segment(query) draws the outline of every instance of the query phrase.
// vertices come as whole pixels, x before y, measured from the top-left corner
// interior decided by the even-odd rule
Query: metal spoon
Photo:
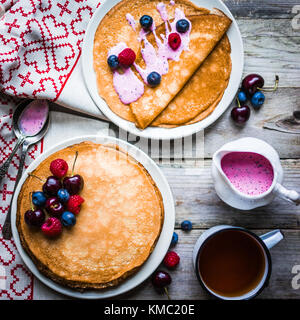
[[[3,238],[7,240],[11,239],[12,235],[11,226],[11,213],[12,203],[15,191],[19,181],[22,175],[25,159],[29,146],[37,142],[43,138],[49,128],[50,120],[49,114],[42,128],[36,135],[32,136],[25,136],[19,127],[19,119],[22,113],[32,100],[25,100],[20,103],[17,108],[13,117],[13,125],[14,131],[17,137],[21,137],[23,141],[19,144],[22,144],[22,149],[19,167],[14,188],[9,209],[6,218],[2,231]]]

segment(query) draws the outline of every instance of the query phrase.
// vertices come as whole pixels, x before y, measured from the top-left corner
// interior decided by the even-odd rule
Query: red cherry
[[[231,114],[232,119],[236,122],[240,124],[244,123],[249,120],[250,114],[250,108],[246,105],[242,105],[244,106],[239,106],[232,109]]]
[[[258,88],[263,88],[264,84],[264,80],[260,75],[256,74],[249,74],[243,79],[242,83],[242,87],[248,96],[249,97],[250,97],[256,92]]]
[[[181,43],[181,38],[179,34],[177,33],[171,33],[170,35],[169,33],[168,39],[168,43],[170,47],[174,50],[178,49]]]
[[[152,283],[154,287],[158,289],[162,289],[171,284],[172,280],[170,275],[167,272],[159,270],[155,272],[152,277]]]

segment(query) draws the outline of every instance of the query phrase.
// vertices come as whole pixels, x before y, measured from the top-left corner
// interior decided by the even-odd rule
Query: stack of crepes
[[[188,0],[177,0],[175,4],[169,1],[123,0],[106,15],[99,25],[95,35],[94,48],[94,67],[97,77],[98,94],[103,98],[114,113],[127,120],[134,122],[138,128],[143,129],[149,126],[157,126],[169,128],[190,124],[200,121],[212,113],[221,99],[228,84],[231,71],[230,44],[226,33],[232,22],[225,14],[218,10],[209,10],[197,7]],[[182,10],[191,23],[189,49],[182,51],[179,61],[169,60],[169,71],[162,76],[160,85],[156,87],[145,86],[144,94],[138,100],[127,105],[123,104],[113,86],[113,74],[107,63],[107,56],[110,49],[121,42],[125,42],[137,53],[136,64],[143,68],[145,64],[141,54],[142,42],[138,41],[138,36],[141,29],[140,25],[136,23],[136,30],[126,21],[126,14],[130,13],[134,20],[138,22],[141,16],[146,14],[152,17],[156,26],[156,35],[164,34],[165,24],[157,8],[158,3],[165,5],[170,22],[174,19],[176,7]],[[151,32],[146,37],[155,48],[155,38]],[[132,68],[139,78],[141,76]]]

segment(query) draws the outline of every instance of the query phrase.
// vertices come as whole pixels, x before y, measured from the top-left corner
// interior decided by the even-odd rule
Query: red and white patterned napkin
[[[100,6],[99,0],[0,0],[0,89],[3,93],[18,97],[45,98],[73,108],[99,114],[100,112],[91,99],[85,87],[81,74],[81,66],[79,62],[84,35],[89,21],[96,8]]]
[[[4,240],[2,237],[2,229],[11,199],[16,178],[20,157],[16,153],[10,166],[6,177],[0,184],[0,270],[0,299],[33,299],[33,276],[24,265],[18,253],[13,239],[9,240]],[[12,116],[15,104],[15,99],[0,94],[0,165],[3,163],[11,152],[15,144],[17,139],[12,133]],[[29,164],[42,150],[42,142],[30,148],[25,164],[25,168],[27,168]]]
[[[79,59],[81,54],[81,47],[87,25],[94,11],[101,3],[97,0],[0,0],[0,93],[0,133],[0,165],[4,162],[16,143],[16,139],[12,132],[12,114],[18,98],[45,98],[64,105],[98,114],[99,111],[90,98],[86,90],[81,76]],[[18,254],[13,240],[4,240],[1,234],[3,225],[10,202],[19,164],[19,155],[16,154],[10,167],[7,176],[0,184],[0,299],[33,299],[34,279],[31,273],[27,270]],[[30,149],[25,167],[42,152],[43,143],[41,142]]]

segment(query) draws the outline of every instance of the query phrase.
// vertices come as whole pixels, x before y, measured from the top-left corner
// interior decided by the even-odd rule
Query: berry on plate
[[[61,190],[62,185],[60,180],[56,177],[55,176],[52,176],[48,177],[42,188],[45,195],[46,194],[48,196],[56,196],[57,193],[60,188]]]
[[[60,221],[59,219],[54,217],[51,217],[46,220],[46,222],[42,225],[41,229],[44,234],[49,237],[56,237],[61,234],[62,230],[62,226]]]
[[[125,67],[130,67],[134,62],[136,58],[136,54],[135,53],[132,49],[128,48],[126,48],[121,52],[119,53],[118,58],[120,64]]]
[[[51,197],[49,198],[48,198],[45,205],[45,209],[46,209],[48,213],[56,216],[60,216],[63,212],[64,211],[64,207],[59,201],[57,197]]]
[[[57,160],[53,160],[50,165],[50,170],[54,177],[60,178],[64,177],[67,173],[68,169],[68,165],[66,161],[62,159],[55,159]]]
[[[178,234],[175,232],[173,232],[172,240],[171,241],[171,245],[174,246],[178,243]]]
[[[67,210],[75,214],[77,214],[79,213],[81,209],[81,205],[84,201],[84,200],[81,196],[77,195],[71,195],[67,203]]]
[[[174,268],[178,265],[180,261],[180,257],[178,255],[175,251],[169,251],[166,255],[163,261],[164,265],[168,268]]]
[[[252,106],[256,109],[258,109],[263,105],[265,100],[265,95],[260,91],[258,91],[252,96],[251,101]]]
[[[181,20],[177,21],[176,26],[176,30],[180,33],[184,33],[188,31],[189,27],[189,25],[190,25],[188,20],[184,19],[179,19]]]
[[[62,214],[62,215],[61,219],[62,223],[65,227],[71,227],[75,225],[76,223],[76,218],[74,214],[70,212],[66,211]]]
[[[181,224],[181,229],[185,231],[190,231],[192,228],[192,223],[188,220],[184,220]]]
[[[24,217],[26,224],[32,227],[41,227],[45,220],[45,212],[40,209],[36,209],[38,210],[27,210],[25,213]]]
[[[44,193],[40,191],[36,191],[38,192],[33,192],[32,195],[32,202],[35,206],[40,207],[44,206],[46,202],[47,199]]]
[[[146,31],[150,29],[153,23],[153,18],[151,16],[147,15],[143,15],[140,19],[140,23],[143,29]]]
[[[65,189],[61,188],[63,189],[59,189],[57,193],[57,196],[60,202],[64,203],[68,201],[70,196],[69,192]]]
[[[161,81],[161,75],[158,73],[154,71],[155,72],[152,72],[148,75],[147,80],[148,84],[152,87],[155,87],[159,85]]]
[[[63,178],[63,187],[68,191],[70,195],[78,194],[82,189],[84,185],[84,181],[82,177],[78,174],[74,175],[75,166],[78,155],[78,151],[77,152],[76,150],[75,157],[72,168],[72,172],[71,176]]]
[[[177,33],[170,33],[168,37],[168,43],[170,47],[174,50],[177,50],[180,46],[181,42],[181,38],[179,34]]]
[[[117,56],[115,55],[110,55],[107,60],[107,62],[111,69],[114,70],[118,68],[119,66],[119,61]]]

